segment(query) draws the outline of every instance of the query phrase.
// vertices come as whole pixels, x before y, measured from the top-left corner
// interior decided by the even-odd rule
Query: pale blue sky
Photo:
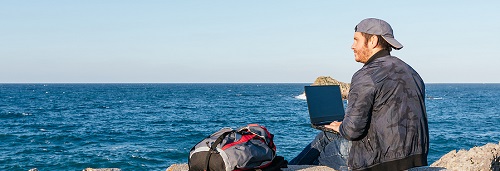
[[[118,82],[157,82],[161,83],[198,82],[259,82],[313,82],[317,76],[330,76],[344,82],[350,82],[351,75],[363,65],[355,62],[351,46],[355,25],[364,18],[373,17],[385,20],[392,25],[396,39],[404,45],[404,49],[391,53],[410,64],[429,83],[500,83],[500,58],[498,51],[500,43],[500,1],[434,1],[370,3],[375,1],[294,1],[290,0],[274,1],[191,1],[187,0],[165,1],[90,0],[80,1],[55,0],[45,1],[33,0],[29,1],[0,0],[0,83],[70,83],[93,82],[103,83]]]

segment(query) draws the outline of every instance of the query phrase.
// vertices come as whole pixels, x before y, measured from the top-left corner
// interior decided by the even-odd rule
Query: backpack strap
[[[204,171],[209,171],[209,168],[210,162],[209,162],[211,155],[215,153],[215,154],[219,153],[216,148],[222,141],[225,137],[231,133],[236,132],[233,130],[231,131],[225,132],[217,138],[217,139],[210,147],[209,153],[207,155],[205,162],[206,162],[205,165],[206,167]]]
[[[274,152],[276,151],[276,147],[273,141],[274,135],[269,132],[266,127],[263,126],[258,124],[247,124],[249,125],[239,128],[237,132],[239,132],[243,134],[248,134],[248,133],[256,135],[258,137],[266,143]]]

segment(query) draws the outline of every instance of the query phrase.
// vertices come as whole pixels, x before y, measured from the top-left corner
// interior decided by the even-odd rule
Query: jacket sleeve
[[[367,133],[370,124],[375,94],[375,86],[373,81],[369,75],[365,74],[362,71],[355,73],[351,81],[351,86],[350,91],[348,97],[348,104],[345,116],[339,130],[341,135],[348,140],[352,141],[356,141],[362,139]]]

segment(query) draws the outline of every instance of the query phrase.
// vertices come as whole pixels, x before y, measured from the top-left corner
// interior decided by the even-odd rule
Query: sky
[[[166,1],[92,0],[78,1],[56,0],[45,1],[33,0],[0,0],[0,83],[312,83],[319,76],[329,76],[343,82],[350,82],[351,77],[363,64],[355,62],[352,46],[355,25],[365,18],[380,18],[391,24],[396,39],[404,45],[403,49],[391,53],[409,64],[419,73],[426,83],[500,83],[499,53],[500,37],[500,1],[453,1],[449,0],[435,1],[421,0],[417,2],[391,2],[374,4],[369,1],[341,1],[321,0],[311,1],[277,0],[228,1],[174,0]]]

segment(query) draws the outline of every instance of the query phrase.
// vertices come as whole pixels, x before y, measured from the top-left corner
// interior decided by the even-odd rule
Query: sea
[[[0,84],[0,170],[28,170],[36,167],[39,171],[54,170],[82,170],[86,168],[120,168],[125,171],[132,170],[164,170],[175,163],[187,163],[190,149],[205,137],[224,127],[236,128],[252,123],[264,125],[275,137],[274,141],[277,147],[277,154],[290,161],[320,132],[310,127],[306,101],[300,97],[308,83],[211,83],[127,84]],[[500,143],[500,84],[426,84],[426,102],[430,135],[430,149],[428,159],[430,164],[452,150],[468,149],[488,143]]]

